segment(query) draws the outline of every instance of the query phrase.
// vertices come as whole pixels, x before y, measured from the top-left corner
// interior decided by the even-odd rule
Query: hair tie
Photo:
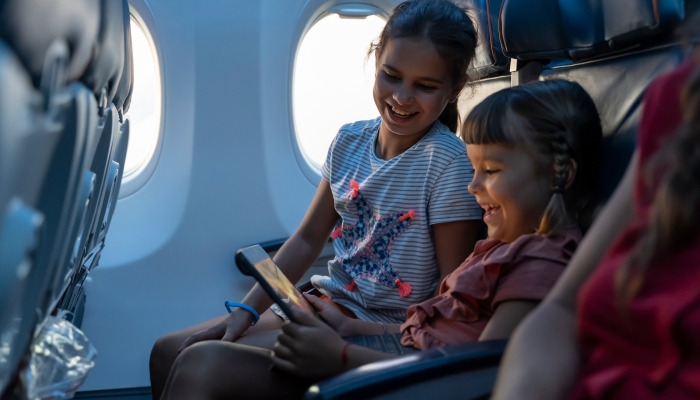
[[[552,190],[554,193],[558,193],[562,194],[565,192],[566,188],[566,179],[562,176],[556,176],[558,177],[554,177]]]
[[[348,362],[348,358],[347,349],[350,346],[351,342],[346,342],[341,353],[341,372],[344,372],[346,368]]]

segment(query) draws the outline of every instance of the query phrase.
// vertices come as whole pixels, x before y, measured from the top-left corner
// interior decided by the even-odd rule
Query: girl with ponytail
[[[433,296],[440,281],[459,266],[472,250],[479,233],[481,212],[472,195],[464,189],[471,180],[472,169],[466,156],[465,144],[455,135],[458,120],[456,101],[467,80],[467,71],[476,51],[477,36],[475,26],[464,9],[447,0],[410,0],[397,5],[370,53],[375,56],[376,72],[373,94],[379,117],[373,120],[352,122],[341,127],[332,143],[321,171],[322,178],[317,191],[300,226],[275,255],[274,261],[292,282],[298,281],[316,260],[329,239],[333,240],[335,258],[329,262],[327,274],[312,276],[311,282],[322,299],[348,316],[372,324],[399,324],[405,320],[408,307]],[[160,397],[172,366],[181,351],[200,341],[241,342],[266,347],[267,332],[281,327],[286,316],[273,306],[265,292],[256,285],[228,315],[162,337],[155,343],[151,355],[150,370],[154,398]],[[345,108],[343,92],[327,100]]]

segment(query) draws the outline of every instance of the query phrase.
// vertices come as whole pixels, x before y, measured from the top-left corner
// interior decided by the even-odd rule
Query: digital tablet
[[[238,250],[235,257],[236,263],[239,269],[244,275],[248,275],[254,277],[268,295],[279,307],[291,321],[296,322],[292,316],[289,308],[288,303],[294,304],[303,311],[315,317],[319,317],[313,306],[305,299],[299,291],[288,279],[262,248],[258,245],[254,245]]]

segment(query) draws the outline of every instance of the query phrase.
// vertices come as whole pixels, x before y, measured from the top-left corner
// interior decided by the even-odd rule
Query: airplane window
[[[293,113],[297,140],[308,162],[314,167],[320,169],[325,160],[327,152],[331,142],[338,130],[343,124],[356,121],[376,118],[378,114],[372,95],[375,67],[373,58],[365,62],[370,43],[378,37],[385,24],[386,20],[373,14],[365,18],[342,18],[337,14],[329,14],[313,25],[303,39],[296,60],[293,84]]]
[[[130,133],[124,171],[124,177],[135,173],[148,163],[155,151],[160,130],[161,110],[161,89],[160,72],[157,54],[151,37],[144,25],[131,15],[131,37],[133,52],[134,82],[130,108],[127,114],[130,119]]]

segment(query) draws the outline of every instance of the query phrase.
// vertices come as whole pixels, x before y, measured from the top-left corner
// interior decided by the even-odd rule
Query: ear
[[[575,159],[571,158],[570,161],[571,164],[566,183],[566,189],[568,189],[573,183],[575,179],[577,171],[577,163]]]

